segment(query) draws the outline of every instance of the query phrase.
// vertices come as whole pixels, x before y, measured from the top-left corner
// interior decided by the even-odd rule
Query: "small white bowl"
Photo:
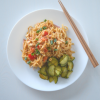
[[[7,49],[7,53],[8,59],[10,66],[10,67],[14,73],[18,78],[21,81],[28,86],[35,89],[43,91],[53,91],[62,89],[72,84],[73,83],[80,77],[84,70],[87,64],[88,60],[88,58],[82,46],[74,32],[72,28],[67,19],[62,11],[55,10],[51,9],[43,9],[45,10],[40,10],[32,12],[25,16],[20,20],[17,23],[13,28],[11,32],[8,40]],[[22,54],[21,50],[23,45],[22,44],[26,34],[29,26],[34,26],[35,24],[40,22],[44,20],[44,19],[51,20],[57,25],[61,27],[62,23],[63,24],[67,26],[69,30],[67,35],[72,39],[72,42],[76,45],[72,46],[72,47],[75,52],[76,53],[72,56],[75,56],[73,72],[69,78],[67,79],[61,78],[61,76],[58,80],[57,84],[56,85],[53,81],[51,84],[48,80],[43,80],[40,78],[38,73],[37,70],[32,70],[34,69],[30,68],[28,64],[27,64],[23,61],[21,56]],[[88,44],[89,44],[88,39],[85,32],[78,22],[73,18],[72,18],[80,31],[82,34],[87,43]]]

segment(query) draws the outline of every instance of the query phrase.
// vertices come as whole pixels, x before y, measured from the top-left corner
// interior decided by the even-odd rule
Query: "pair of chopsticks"
[[[60,0],[58,0],[59,3],[63,10],[63,11],[67,18],[73,29],[77,36],[83,47],[89,58],[91,62],[94,67],[94,68],[99,65],[97,61],[91,51],[84,39],[77,27],[69,14]]]

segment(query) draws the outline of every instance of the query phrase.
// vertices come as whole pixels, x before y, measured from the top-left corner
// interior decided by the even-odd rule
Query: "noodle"
[[[71,51],[71,47],[73,44],[72,42],[71,44],[72,39],[68,37],[66,33],[68,30],[69,29],[65,26],[63,24],[61,28],[60,28],[53,24],[53,21],[48,20],[45,22],[41,22],[36,24],[34,28],[31,26],[29,26],[28,31],[26,35],[26,40],[24,40],[23,45],[22,56],[23,60],[27,63],[29,61],[30,61],[32,62],[28,64],[32,67],[37,67],[41,68],[46,61],[47,61],[47,58],[46,60],[45,62],[44,60],[43,62],[44,57],[49,57],[53,56],[57,58],[60,58],[63,54],[67,54],[68,55],[72,58],[73,58],[72,53],[73,55],[74,51]],[[36,54],[34,53],[36,56],[36,58],[32,60],[30,59],[28,55],[31,54],[32,54],[31,49],[32,48],[34,48],[39,50],[36,50],[40,52],[40,54]],[[45,30],[48,34],[44,36],[44,34]],[[35,45],[39,44],[39,47],[40,48],[37,48],[38,46]],[[56,39],[56,42],[54,42],[54,39]],[[51,44],[51,41],[53,41],[53,44]],[[50,48],[50,50],[47,50],[47,48]],[[46,39],[44,42],[43,39]],[[65,42],[68,41],[68,43]],[[24,58],[27,57],[27,59]],[[46,29],[43,29],[44,28]],[[38,31],[40,32],[37,32]]]

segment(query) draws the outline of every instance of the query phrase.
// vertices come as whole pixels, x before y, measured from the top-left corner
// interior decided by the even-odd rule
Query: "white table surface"
[[[32,89],[25,85],[20,81],[18,79],[14,74],[10,68],[7,59],[6,48],[7,44],[7,40],[11,30],[17,21],[25,15],[35,10],[49,8],[55,9],[62,10],[57,0],[0,0],[0,100],[100,100],[100,65],[98,66],[97,68],[93,68],[93,67],[90,61],[89,60],[85,70],[81,76],[75,83],[68,87],[64,89],[58,91],[50,92],[44,92]],[[62,0],[63,3],[70,14],[72,16],[77,20],[78,20],[85,30],[87,34],[89,40],[90,48],[96,58],[99,63],[100,64],[100,0]]]

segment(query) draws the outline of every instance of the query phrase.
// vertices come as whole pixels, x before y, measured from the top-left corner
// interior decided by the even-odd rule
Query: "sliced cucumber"
[[[62,67],[62,70],[61,77],[65,78],[67,75],[67,68],[66,67]]]
[[[48,67],[47,71],[49,76],[54,76],[54,71],[55,67],[56,66],[52,65]]]
[[[50,57],[52,58],[49,58],[48,66],[55,65],[53,66],[58,66],[58,60],[54,57]]]
[[[53,77],[49,77],[49,82],[52,82],[54,80]]]
[[[48,61],[48,66],[49,66],[53,65],[51,61]]]
[[[62,57],[61,55],[60,62],[66,57],[66,54],[65,53]]]
[[[69,56],[65,54],[60,58],[60,62],[61,66],[65,66],[67,64],[69,57]]]
[[[40,78],[45,79],[43,80],[48,80],[48,76],[42,75],[44,74],[39,74]]]
[[[67,76],[68,79],[69,77],[73,71],[68,71]]]
[[[44,75],[47,75],[46,70],[46,68],[48,67],[44,66],[40,69],[40,73]]]
[[[56,66],[58,67],[55,67],[55,76],[59,76],[61,74],[62,70],[60,66]]]
[[[68,69],[70,72],[73,68],[73,62],[68,62]]]
[[[70,56],[68,61],[72,61],[76,58],[74,56],[71,60]]]
[[[67,65],[68,64],[62,64],[61,66],[63,67]]]
[[[55,85],[58,81],[58,77],[61,76],[63,78],[69,78],[69,77],[73,71],[72,72],[73,66],[73,62],[72,62],[75,58],[74,56],[73,59],[69,58],[71,57],[65,54],[60,58],[59,62],[60,66],[58,64],[58,60],[54,57],[49,58],[48,62],[41,68],[38,70],[39,75],[41,79],[48,80],[50,81],[48,82],[52,82],[54,79]],[[46,65],[47,63],[48,65],[49,66]]]
[[[53,76],[53,77],[55,84],[58,82],[58,77],[57,76]]]
[[[67,73],[61,73],[61,77],[65,78],[67,75]]]
[[[66,66],[64,67],[62,67],[62,73],[67,73],[67,70]]]

